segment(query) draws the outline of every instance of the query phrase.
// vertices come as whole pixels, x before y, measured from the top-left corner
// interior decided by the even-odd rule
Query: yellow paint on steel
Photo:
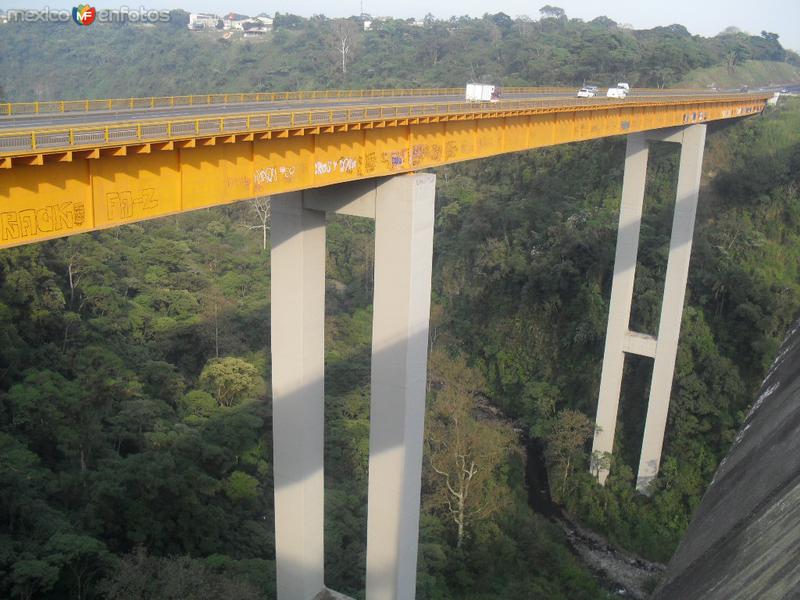
[[[755,114],[764,110],[767,94],[743,96],[691,97],[620,101],[597,99],[591,102],[555,101],[506,101],[494,104],[442,103],[376,106],[257,114],[50,130],[28,133],[29,146],[0,155],[0,247],[8,247],[256,197],[359,179],[396,174],[504,153],[576,141]]]
[[[223,133],[240,133],[244,131],[262,131],[290,127],[359,122],[377,119],[497,112],[564,111],[594,111],[601,107],[609,109],[621,106],[634,107],[663,107],[702,103],[706,105],[731,101],[737,103],[753,99],[764,100],[772,95],[745,95],[703,97],[685,96],[654,96],[631,98],[624,100],[603,98],[585,99],[542,99],[508,100],[495,103],[445,102],[343,107],[250,113],[219,116],[209,115],[197,118],[142,120],[126,123],[84,125],[75,127],[49,127],[31,130],[27,128],[8,131],[0,135],[0,156],[4,157],[36,152],[58,151],[135,142],[180,139]]]

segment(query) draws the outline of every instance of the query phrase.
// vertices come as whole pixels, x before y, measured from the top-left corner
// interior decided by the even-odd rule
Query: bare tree
[[[270,228],[271,207],[269,195],[268,196],[258,197],[250,201],[250,204],[256,214],[258,219],[258,223],[251,225],[247,224],[247,228],[252,230],[259,229],[262,231],[262,246],[263,250],[267,250],[267,233]]]
[[[333,42],[337,52],[341,58],[341,68],[342,74],[347,74],[347,64],[351,61],[352,55],[357,46],[359,41],[358,36],[359,30],[358,26],[354,21],[347,19],[337,19],[332,22]]]
[[[430,493],[425,500],[428,505],[447,514],[457,526],[457,547],[461,547],[471,524],[487,518],[504,505],[508,498],[507,485],[501,471],[514,446],[514,432],[508,424],[495,420],[477,419],[476,400],[485,384],[480,375],[467,366],[463,358],[450,358],[445,351],[435,351],[431,357],[431,376],[433,387],[437,389],[427,417],[426,430],[427,456],[431,469],[426,475]]]

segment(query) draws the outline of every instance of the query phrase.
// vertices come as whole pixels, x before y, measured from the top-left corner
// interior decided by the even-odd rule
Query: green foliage
[[[71,28],[56,24],[33,24],[5,29],[0,42],[0,73],[15,74],[1,80],[7,98],[16,101],[211,93],[232,91],[433,86],[461,86],[468,80],[488,78],[502,85],[579,85],[586,80],[606,84],[625,80],[636,86],[670,86],[697,69],[730,62],[733,69],[747,59],[800,62],[795,54],[785,52],[774,34],[751,36],[742,33],[706,38],[692,35],[680,24],[640,31],[627,29],[604,17],[588,22],[569,18],[559,6],[543,6],[540,21],[497,13],[478,18],[454,17],[444,21],[428,17],[421,28],[401,18],[374,22],[371,30],[365,32],[356,18],[342,19],[275,14],[274,31],[260,40],[222,39],[222,32],[193,32],[182,26],[186,13],[172,11],[173,22],[148,27],[96,23],[92,28]],[[341,65],[342,30],[349,30],[345,69]],[[87,54],[98,57],[88,73],[79,58]]]
[[[101,589],[109,598],[121,600],[142,600],[146,599],[173,600],[216,600],[220,598],[234,598],[244,600],[255,600],[263,597],[264,590],[259,590],[253,585],[239,579],[236,572],[237,562],[225,557],[220,557],[228,560],[216,560],[210,564],[187,557],[169,558],[148,557],[141,548],[137,553],[124,556],[116,562],[114,575],[102,584]]]
[[[181,398],[179,402],[179,413],[183,417],[184,421],[190,424],[199,424],[205,421],[217,411],[218,407],[216,399],[210,393],[200,390],[193,390]]]
[[[228,357],[220,359],[212,359],[204,368],[199,379],[200,384],[206,387],[213,394],[220,405],[228,407],[238,404],[255,391],[259,381],[258,373],[255,367],[246,361],[235,357]]]
[[[243,502],[255,500],[259,492],[258,487],[258,479],[242,471],[234,471],[228,478],[225,483],[225,493],[231,500],[236,501]]]
[[[10,579],[12,584],[12,597],[27,600],[34,597],[39,592],[47,593],[53,587],[58,579],[59,569],[46,561],[40,560],[20,560],[14,564]]]

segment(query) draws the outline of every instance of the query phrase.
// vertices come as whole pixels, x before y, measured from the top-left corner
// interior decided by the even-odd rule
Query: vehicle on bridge
[[[577,98],[588,98],[597,96],[598,91],[598,87],[591,85],[586,85],[581,87],[577,93]]]
[[[607,97],[612,98],[625,99],[630,92],[630,87],[628,83],[621,82],[616,85],[616,87],[609,87],[606,94]]]
[[[467,83],[465,93],[465,100],[468,102],[497,102],[500,98],[500,90],[499,86],[484,84]]]

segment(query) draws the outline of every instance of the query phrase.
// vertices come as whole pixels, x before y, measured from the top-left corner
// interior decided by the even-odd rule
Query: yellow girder
[[[11,132],[0,135],[0,248],[8,247],[262,196],[354,180],[418,170],[439,165],[551,145],[761,113],[770,94],[695,96],[662,95],[623,100],[608,99],[526,100],[479,104],[463,103],[412,103],[203,117],[199,119],[168,119]]]

